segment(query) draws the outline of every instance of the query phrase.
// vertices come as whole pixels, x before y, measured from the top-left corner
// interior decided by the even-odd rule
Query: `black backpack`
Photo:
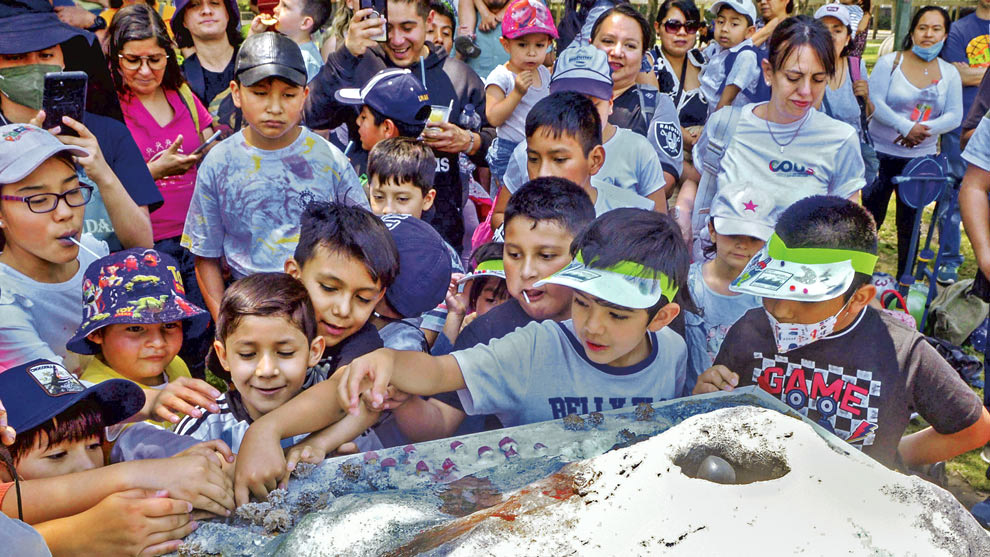
[[[595,4],[596,0],[565,0],[564,6],[564,13],[557,26],[559,38],[557,40],[557,50],[558,54],[571,44],[575,38],[580,32],[586,21],[590,10]]]

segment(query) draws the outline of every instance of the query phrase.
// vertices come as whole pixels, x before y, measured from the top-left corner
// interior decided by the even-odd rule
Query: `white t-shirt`
[[[85,249],[80,249],[78,257],[79,269],[71,279],[61,283],[44,283],[36,281],[5,264],[0,263],[0,371],[40,358],[60,363],[70,371],[82,370],[80,356],[66,349],[66,343],[75,333],[83,318],[83,302],[82,285],[85,272],[88,266],[97,259]],[[105,242],[95,239],[91,234],[83,234],[80,240],[82,245],[102,257],[110,253]]]
[[[727,85],[735,85],[741,90],[734,100],[732,106],[744,106],[751,102],[751,95],[755,92],[758,81],[762,77],[756,54],[751,50],[739,51],[748,46],[753,47],[752,39],[746,39],[735,46],[728,49],[723,49],[714,42],[715,47],[712,51],[708,62],[699,76],[700,88],[708,102],[709,114],[715,111],[721,96],[719,90],[724,80]],[[731,68],[726,68],[725,63],[730,53],[739,52],[734,61]]]
[[[594,204],[595,212],[597,217],[611,210],[621,208],[639,208],[649,210],[654,210],[656,204],[651,200],[639,195],[633,191],[618,187],[598,179],[596,174],[591,180],[591,185],[597,192],[597,198]]]
[[[497,127],[497,137],[516,143],[525,141],[525,121],[531,107],[539,101],[549,95],[549,83],[551,75],[548,69],[542,65],[537,68],[542,85],[538,88],[534,85],[529,88],[509,117],[502,125]],[[496,86],[507,96],[515,87],[515,75],[503,63],[494,68],[485,80],[485,87]]]
[[[636,193],[641,196],[647,196],[665,187],[664,170],[659,157],[647,138],[628,129],[616,127],[616,134],[602,145],[605,151],[605,163],[593,178]],[[507,166],[503,181],[504,186],[513,194],[529,180],[527,165],[526,142],[522,141],[514,150]]]
[[[506,427],[558,419],[572,413],[581,414],[676,398],[682,390],[686,367],[686,349],[684,340],[668,327],[648,334],[651,347],[650,355],[636,365],[621,368],[597,364],[589,360],[571,322],[544,321],[531,323],[499,339],[452,353],[461,370],[467,388],[457,391],[466,414],[496,414]]]
[[[967,162],[987,171],[990,171],[990,119],[984,117],[980,121],[970,138],[965,149],[960,157]]]

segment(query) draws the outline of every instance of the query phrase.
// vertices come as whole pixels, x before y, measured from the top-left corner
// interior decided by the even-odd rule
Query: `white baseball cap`
[[[740,14],[748,17],[751,25],[755,23],[757,16],[755,6],[751,0],[719,0],[711,6],[709,11],[713,14],[717,16],[721,8],[725,6]]]
[[[716,233],[724,235],[745,235],[767,241],[771,236],[781,209],[771,196],[747,182],[735,183],[720,187],[711,205],[710,213]]]
[[[67,152],[76,156],[86,157],[90,155],[88,150],[78,147],[64,144],[52,134],[38,127],[28,124],[9,124],[0,127],[0,184],[8,184],[18,182],[32,173],[48,159],[61,152]]]
[[[844,5],[836,3],[822,5],[814,14],[814,19],[818,20],[827,17],[834,17],[847,27],[851,25],[850,13]]]

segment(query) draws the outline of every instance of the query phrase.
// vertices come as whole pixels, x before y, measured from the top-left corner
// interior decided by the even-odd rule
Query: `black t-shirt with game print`
[[[897,465],[897,446],[913,412],[917,412],[941,434],[956,433],[975,423],[982,414],[982,402],[940,355],[915,331],[869,307],[854,324],[832,336],[783,354],[778,354],[771,328],[763,308],[749,311],[729,329],[714,363],[723,365],[740,375],[739,386],[758,385],[797,411],[892,469]]]

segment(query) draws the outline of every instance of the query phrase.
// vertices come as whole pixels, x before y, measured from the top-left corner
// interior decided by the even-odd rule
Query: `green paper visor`
[[[465,275],[458,280],[458,284],[462,284],[473,279],[481,277],[496,277],[504,280],[505,276],[503,260],[499,259],[497,260],[490,260],[484,261],[478,264],[474,271]]]
[[[635,309],[647,309],[656,305],[663,295],[670,303],[679,289],[671,279],[662,273],[651,270],[638,263],[623,261],[609,268],[595,268],[587,266],[580,251],[571,264],[553,275],[534,284],[535,288],[547,284],[557,284],[577,290],[619,306]]]
[[[764,248],[754,256],[742,273],[730,286],[731,291],[764,297],[811,302],[828,300],[841,295],[847,290],[857,272],[872,275],[878,258],[876,255],[852,250],[817,248],[790,248],[774,233]]]

